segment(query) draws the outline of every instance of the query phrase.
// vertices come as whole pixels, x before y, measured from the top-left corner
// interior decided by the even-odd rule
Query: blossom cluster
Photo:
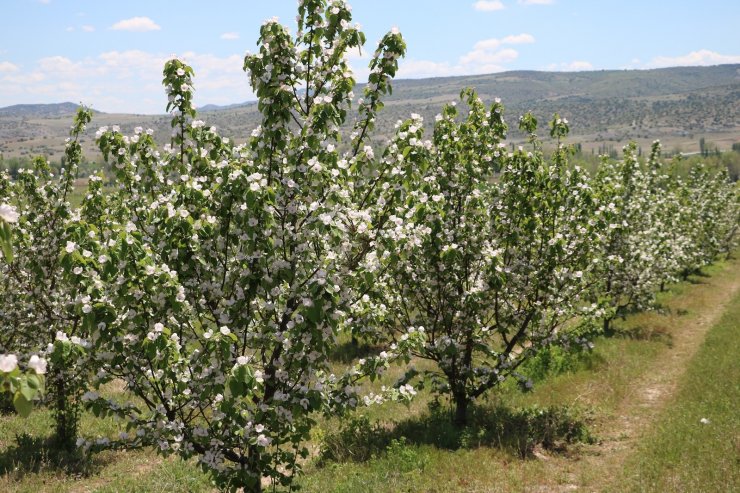
[[[44,391],[44,375],[47,370],[47,360],[37,354],[32,354],[25,363],[25,370],[22,369],[17,355],[12,353],[0,354],[0,393],[10,393],[16,411],[23,416],[27,416],[31,411],[33,403]]]

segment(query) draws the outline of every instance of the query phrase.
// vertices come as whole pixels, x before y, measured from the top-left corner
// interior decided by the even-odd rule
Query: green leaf
[[[16,392],[13,400],[13,404],[16,411],[20,416],[25,418],[29,416],[33,408],[32,404],[30,400],[25,398],[21,392]]]
[[[230,393],[235,396],[240,397],[248,395],[254,387],[254,376],[253,369],[247,365],[239,365],[232,370],[231,378],[229,378],[227,383]]]
[[[26,380],[29,387],[37,391],[43,391],[43,376],[33,373],[26,375]]]
[[[254,375],[253,371],[251,367],[247,365],[239,365],[232,371],[233,377],[236,381],[250,385],[252,382]]]
[[[12,262],[13,258],[12,245],[12,237],[10,225],[4,222],[0,221],[0,249],[2,247],[3,255],[8,263]]]
[[[308,308],[307,313],[307,317],[311,322],[315,323],[319,323],[322,318],[323,308],[320,302],[316,300],[313,305]]]
[[[23,396],[26,400],[31,401],[37,395],[37,390],[33,388],[29,385],[27,377],[21,380],[20,385],[19,391]]]

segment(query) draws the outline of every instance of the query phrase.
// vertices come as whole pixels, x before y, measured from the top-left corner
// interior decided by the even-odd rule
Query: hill
[[[513,124],[521,113],[532,110],[543,124],[557,111],[571,122],[572,141],[581,143],[585,149],[618,148],[630,139],[644,146],[656,138],[662,139],[668,150],[697,151],[700,137],[724,150],[740,140],[740,64],[706,67],[681,67],[647,70],[610,70],[579,72],[514,71],[485,75],[398,80],[393,83],[393,93],[377,120],[378,140],[392,135],[394,123],[413,112],[420,113],[429,126],[443,104],[458,99],[461,88],[475,87],[485,102],[499,96],[505,104],[508,121]],[[60,155],[75,106],[72,102],[54,105],[17,105],[0,109],[0,150],[6,158],[44,154],[55,160]],[[206,105],[201,108],[201,118],[238,141],[244,141],[259,121],[256,103],[248,102],[226,106]],[[127,132],[137,125],[154,128],[159,141],[167,142],[170,132],[168,115],[134,115],[97,113],[93,121],[94,126],[118,124]],[[89,158],[97,160],[91,131],[85,140]],[[362,85],[357,85],[356,94],[361,95]]]
[[[79,105],[71,102],[65,102],[63,103],[41,104],[19,104],[6,107],[0,108],[0,116],[17,117],[50,117],[74,115]]]

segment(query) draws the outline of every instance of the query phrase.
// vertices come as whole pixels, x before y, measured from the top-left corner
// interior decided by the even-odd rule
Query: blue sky
[[[241,65],[245,51],[254,50],[260,24],[274,15],[295,31],[296,0],[189,1],[139,0],[110,1],[64,0],[3,0],[0,21],[0,107],[20,103],[82,102],[105,112],[163,113],[166,100],[160,84],[162,62],[174,54],[184,58],[195,69],[196,104],[231,104],[254,98]],[[399,78],[413,78],[498,72],[517,69],[556,70],[641,69],[681,65],[709,65],[740,62],[740,0],[669,1],[665,0],[352,0],[354,21],[360,23],[367,36],[369,50],[387,29],[398,26],[409,45],[406,59],[401,62]],[[360,81],[366,73],[366,59],[355,55],[350,61]]]

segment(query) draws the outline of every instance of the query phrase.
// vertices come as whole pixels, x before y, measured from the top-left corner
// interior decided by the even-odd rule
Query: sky
[[[95,0],[0,0],[0,107],[17,104],[70,102],[87,104],[100,111],[149,114],[164,113],[166,101],[161,83],[163,61],[176,54],[195,68],[195,105],[237,103],[255,99],[242,68],[245,52],[257,50],[256,43],[261,22],[275,16],[295,33],[296,0],[176,0]],[[740,0],[350,0],[354,19],[367,35],[367,50],[350,58],[358,81],[367,75],[368,54],[385,32],[395,27],[402,32],[409,48],[396,78],[415,78],[477,74],[526,69],[568,71],[614,69],[645,69],[672,66],[740,63]]]

